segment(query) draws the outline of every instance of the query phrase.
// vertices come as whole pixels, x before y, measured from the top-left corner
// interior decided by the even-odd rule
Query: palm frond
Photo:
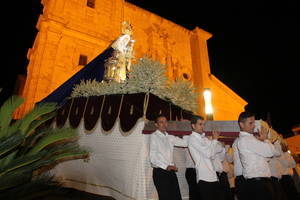
[[[12,120],[12,115],[16,108],[20,106],[23,102],[24,101],[21,97],[17,96],[13,96],[4,102],[0,109],[0,138],[4,137],[8,135],[7,132],[9,126]]]
[[[50,145],[57,142],[67,140],[73,140],[77,138],[77,134],[75,130],[70,128],[65,128],[61,129],[58,129],[54,130],[50,133],[39,140],[37,144],[30,150],[28,154],[31,155],[32,155],[40,151],[49,145]]]
[[[7,129],[7,135],[9,136],[13,134],[19,130],[20,125],[22,122],[22,120],[16,120],[15,122],[11,123],[11,124]]]
[[[88,157],[88,152],[80,147],[77,143],[78,136],[75,130],[70,128],[57,129],[53,129],[49,127],[43,126],[44,123],[55,116],[56,104],[48,103],[36,107],[23,118],[11,123],[14,110],[24,101],[20,97],[13,96],[4,103],[0,110],[0,187],[0,197],[7,197],[6,199],[13,195],[13,199],[29,199],[37,196],[47,193],[47,189],[41,192],[29,193],[34,190],[30,187],[34,187],[32,175],[39,176],[43,170],[49,170],[49,167],[52,167],[65,160],[84,158]],[[19,191],[21,195],[14,195],[14,191]]]
[[[16,151],[18,150],[14,151],[7,155],[1,159],[0,160],[0,167],[5,166],[12,161],[15,157],[18,151]]]
[[[19,150],[18,154],[19,156],[27,154],[29,151],[29,150],[33,148],[39,139],[48,134],[53,130],[51,129],[47,129],[43,130],[37,131],[33,133],[25,139],[24,143],[22,145],[19,149]]]
[[[54,112],[50,113],[48,113],[42,116],[37,120],[34,120],[29,126],[26,132],[27,132],[26,137],[30,136],[31,135],[32,135],[36,128],[37,128],[42,124],[56,116],[56,113]]]
[[[19,130],[25,135],[26,135],[28,130],[30,130],[29,128],[32,122],[42,116],[48,113],[49,113],[53,112],[56,108],[56,105],[58,104],[52,103],[46,103],[37,106],[30,112],[25,115],[21,120],[20,127],[19,125]]]
[[[42,158],[46,155],[46,154],[45,150],[44,152],[40,152],[36,154],[32,155],[27,155],[20,157],[17,158],[8,163],[6,164],[8,165],[1,166],[0,171],[0,177],[9,172],[17,169],[23,167],[41,159]]]
[[[19,145],[24,141],[24,137],[20,132],[16,132],[16,133],[3,139],[1,139],[0,144],[0,156],[1,156],[10,151]]]
[[[70,160],[80,159],[87,158],[88,156],[88,152],[84,151],[76,151],[72,152],[68,152],[60,154],[58,154],[52,157],[52,159],[56,162],[60,162]]]
[[[57,146],[59,145],[56,145],[46,148],[47,151],[49,156],[56,154],[64,153],[66,152],[82,150],[83,148],[78,145],[78,143],[74,142],[69,142],[64,144]]]
[[[52,176],[47,175],[43,175],[38,177],[33,179],[33,180],[22,185],[22,187],[16,187],[12,188],[0,193],[0,199],[5,199],[24,200],[42,199],[44,198],[54,194],[64,195],[66,192],[59,182],[55,181]]]
[[[17,186],[23,184],[27,182],[31,179],[32,175],[31,173],[22,173],[14,171],[11,172],[6,174],[2,176],[1,175],[0,182],[0,191]]]

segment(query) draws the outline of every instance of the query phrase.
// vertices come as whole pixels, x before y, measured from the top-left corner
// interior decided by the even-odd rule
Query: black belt
[[[290,175],[282,175],[282,177],[293,177]]]
[[[235,179],[237,181],[242,182],[240,181],[245,181],[245,179],[243,175],[238,175],[240,176],[236,176]]]
[[[268,177],[255,177],[253,178],[246,178],[247,181],[251,181],[254,180],[258,181],[263,180],[272,180]]]
[[[221,176],[222,174],[226,174],[226,172],[216,172],[217,176]]]
[[[153,170],[163,171],[168,172],[177,172],[174,170],[168,170],[157,167],[153,167]]]
[[[279,181],[279,178],[271,176],[271,180],[275,181]]]

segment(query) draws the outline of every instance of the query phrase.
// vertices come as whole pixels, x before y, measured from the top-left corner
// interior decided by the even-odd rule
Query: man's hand
[[[167,167],[167,171],[173,171],[177,172],[178,170],[178,168],[176,166],[170,165]]]
[[[212,138],[217,140],[219,138],[220,134],[221,133],[217,131],[213,131],[212,134]]]

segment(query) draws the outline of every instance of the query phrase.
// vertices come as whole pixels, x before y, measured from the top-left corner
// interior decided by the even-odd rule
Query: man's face
[[[204,129],[205,121],[203,120],[199,120],[201,119],[197,120],[196,124],[192,124],[193,131],[197,132],[198,133],[203,133]]]
[[[168,124],[166,117],[160,117],[157,119],[157,123],[156,121],[155,125],[159,131],[164,132],[167,130]]]
[[[255,118],[254,116],[247,118],[245,118],[247,119],[243,122],[238,123],[240,124],[241,131],[244,131],[252,134],[254,133],[255,123]]]

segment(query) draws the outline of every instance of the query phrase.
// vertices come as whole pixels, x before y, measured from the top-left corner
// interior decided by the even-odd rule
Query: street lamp
[[[212,93],[210,89],[209,88],[205,88],[203,93],[204,97],[205,107],[205,112],[207,120],[213,120],[213,114],[212,99]]]

